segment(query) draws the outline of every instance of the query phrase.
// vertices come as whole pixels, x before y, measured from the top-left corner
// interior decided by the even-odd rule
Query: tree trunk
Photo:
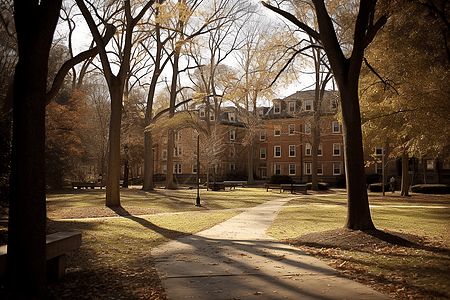
[[[247,184],[250,185],[254,184],[253,168],[254,164],[254,149],[253,142],[249,147],[248,153],[247,166],[248,177],[247,180]]]
[[[167,150],[167,164],[166,185],[166,189],[176,189],[177,187],[174,182],[173,180],[174,170],[174,158],[173,160],[174,154],[174,133],[172,129],[169,129],[168,135]]]
[[[402,172],[401,191],[401,196],[409,196],[409,159],[408,154],[405,149],[404,151],[403,149],[402,156]]]
[[[144,141],[145,156],[144,159],[144,179],[143,188],[141,188],[145,191],[150,191],[154,189],[153,174],[154,176],[154,155],[152,145],[153,147],[152,137],[151,132],[145,132]]]
[[[32,3],[15,1],[14,5],[15,15],[15,20],[19,49],[19,61],[15,69],[13,105],[13,132],[9,211],[8,242],[8,252],[6,270],[7,287],[14,292],[23,292],[27,297],[44,298],[46,286],[46,213],[45,178],[45,105],[49,52],[61,5],[60,1],[32,1]]]
[[[123,88],[118,84],[110,87],[111,103],[111,113],[109,135],[109,147],[108,168],[108,172],[106,190],[106,206],[111,207],[120,207],[120,187],[119,183],[120,179],[120,169],[121,165],[120,158],[120,141],[122,109],[122,94]]]
[[[348,207],[347,218],[345,227],[351,229],[359,230],[374,229],[375,227],[372,221],[369,206],[366,184],[364,166],[364,160],[362,144],[361,122],[359,106],[357,83],[352,85],[340,85],[340,93],[343,124],[344,152],[346,181],[347,187],[347,197]]]

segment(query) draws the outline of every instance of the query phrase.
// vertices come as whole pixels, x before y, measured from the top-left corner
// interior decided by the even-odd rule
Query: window
[[[261,148],[260,151],[260,158],[262,159],[266,159],[266,148]]]
[[[167,150],[162,150],[162,157],[163,159],[167,159]]]
[[[333,121],[332,123],[332,127],[333,133],[340,133],[340,125],[338,121]]]
[[[341,173],[341,163],[333,163],[333,175],[340,175]]]
[[[336,109],[338,107],[338,103],[337,100],[332,100],[332,109]]]
[[[274,157],[281,157],[281,146],[275,146],[274,149]]]
[[[323,175],[323,165],[322,163],[318,163],[317,170],[317,175]]]
[[[230,165],[230,170],[232,171],[236,169],[235,165],[236,164],[232,163]]]
[[[294,157],[296,156],[295,149],[295,145],[290,145],[289,148],[289,157]]]
[[[320,156],[322,156],[322,144],[319,144],[318,151],[317,155]]]
[[[442,169],[447,170],[449,170],[450,168],[450,161],[443,161],[442,164]]]
[[[167,165],[162,165],[163,173],[163,174],[167,174]]]
[[[215,120],[215,116],[213,112],[211,112],[210,115],[210,120],[213,121]]]
[[[375,166],[375,172],[378,174],[382,174],[383,170],[382,163],[376,163]]]
[[[174,157],[177,157],[178,155],[178,150],[177,146],[174,146],[174,152],[173,153]]]
[[[192,173],[195,174],[197,173],[197,164],[193,164],[195,165],[192,165]]]
[[[233,122],[234,122],[236,118],[235,117],[235,113],[229,113],[229,120]]]
[[[289,102],[289,112],[295,112],[295,102],[291,102],[293,101]]]
[[[295,132],[295,125],[294,124],[290,124],[289,127],[289,135],[293,135]]]
[[[304,103],[305,107],[304,105],[305,111],[311,111],[312,109],[312,100],[305,100]]]
[[[267,169],[261,169],[260,172],[260,177],[262,178],[266,178],[267,176]]]
[[[426,169],[429,170],[434,170],[435,166],[435,161],[433,160],[427,160],[426,163]]]
[[[274,113],[276,114],[280,114],[281,110],[281,104],[279,103],[274,103]]]
[[[275,164],[274,168],[275,166],[275,174],[277,174],[277,175],[281,174],[281,165],[279,164]]]
[[[309,124],[305,124],[305,134],[311,134],[311,128]]]
[[[204,109],[200,109],[200,117],[205,117],[205,110]]]
[[[230,157],[234,157],[235,155],[235,148],[230,148]]]
[[[264,131],[260,131],[260,141],[265,141],[266,137],[266,136]]]
[[[230,133],[230,140],[233,141],[235,140],[235,130],[231,130]]]
[[[305,148],[305,155],[312,155],[312,145],[310,143],[306,143]]]
[[[305,173],[306,175],[310,175],[311,173],[311,165],[313,164],[309,163],[305,163]]]
[[[333,146],[333,156],[340,156],[340,144],[338,143],[334,143]]]
[[[274,136],[280,136],[281,132],[279,125],[278,127],[275,127],[274,132]]]
[[[181,156],[182,154],[182,150],[181,146],[176,147],[178,148],[178,156]]]
[[[174,173],[182,174],[181,173],[181,164],[179,164],[175,163],[174,166]]]
[[[289,175],[295,175],[296,173],[296,171],[295,164],[289,164]]]

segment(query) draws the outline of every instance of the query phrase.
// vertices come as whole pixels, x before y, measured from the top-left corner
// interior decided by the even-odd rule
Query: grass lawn
[[[371,251],[346,250],[328,247],[303,247],[305,251],[325,259],[333,266],[341,269],[343,274],[350,272],[355,277],[365,277],[372,281],[375,277],[384,282],[384,291],[398,298],[421,297],[418,293],[429,299],[450,299],[450,195],[423,195],[415,194],[409,198],[392,195],[383,198],[376,194],[369,197],[373,222],[379,230],[414,235],[425,241],[426,246],[422,249],[396,246],[380,248],[374,247]],[[344,226],[347,212],[345,195],[322,195],[292,200],[286,204],[267,233],[277,239],[295,238],[304,235],[336,229]]]

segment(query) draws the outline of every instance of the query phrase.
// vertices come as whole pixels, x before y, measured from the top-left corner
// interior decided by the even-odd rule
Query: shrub
[[[292,178],[288,175],[281,175],[275,174],[271,176],[269,183],[274,184],[288,184],[293,182]]]
[[[380,179],[382,179],[382,175],[380,174],[368,174],[370,175],[366,175],[366,183],[369,185],[374,183],[378,183],[383,180]]]
[[[328,183],[324,182],[319,182],[318,184],[319,190],[328,190],[329,188]],[[307,189],[307,190],[311,190],[312,184],[313,183],[306,183]]]
[[[244,181],[248,179],[248,173],[242,170],[233,170],[226,173],[225,178],[224,180],[231,181]]]
[[[382,192],[382,183],[373,183],[369,185],[369,190],[372,192]],[[389,184],[385,184],[385,191],[389,191]]]
[[[450,185],[438,184],[421,184],[419,185],[415,185],[411,187],[411,191],[416,193],[433,194],[450,194]]]

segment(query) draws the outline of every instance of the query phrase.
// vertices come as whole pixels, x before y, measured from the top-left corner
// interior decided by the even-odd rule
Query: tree
[[[107,52],[106,45],[101,37],[99,29],[83,0],[76,0],[79,7],[89,27],[91,33],[95,40],[98,47],[104,75],[108,85],[111,101],[111,112],[109,134],[109,142],[108,173],[107,181],[106,202],[106,206],[120,206],[120,192],[119,188],[120,172],[120,139],[122,112],[122,103],[126,79],[129,74],[132,46],[133,48],[133,33],[135,28],[148,11],[156,1],[148,1],[139,11],[135,18],[132,14],[136,8],[131,6],[130,0],[124,1],[124,6],[123,11],[119,9],[122,15],[123,21],[123,46],[120,51],[118,64],[120,68],[116,76],[113,72],[112,64]],[[112,24],[104,24],[102,25],[115,31],[115,26]]]
[[[363,131],[365,139],[364,145],[372,152],[374,147],[378,147],[386,143],[390,144],[390,156],[402,158],[402,176],[401,195],[408,195],[409,186],[408,177],[409,165],[409,158],[413,156],[421,158],[428,157],[445,158],[445,154],[450,144],[449,108],[445,100],[450,99],[450,90],[448,86],[450,61],[448,61],[445,40],[441,34],[441,21],[437,19],[420,5],[407,3],[402,11],[392,16],[386,26],[368,49],[365,67],[362,72],[361,85],[361,110],[363,118]]]
[[[6,273],[8,287],[12,290],[23,291],[29,296],[43,298],[46,287],[46,209],[45,186],[45,114],[48,60],[54,32],[57,22],[62,1],[37,0],[24,2],[14,1],[14,17],[18,43],[18,54],[19,58],[15,71],[14,79],[13,116],[14,120],[13,131],[10,202],[8,237],[8,251]]]
[[[363,60],[364,51],[372,41],[378,31],[387,21],[386,13],[380,13],[376,10],[377,6],[377,0],[360,1],[358,12],[354,20],[354,28],[351,48],[349,52],[343,50],[335,28],[338,24],[334,23],[323,0],[317,0],[312,2],[318,26],[318,32],[286,11],[264,2],[262,4],[291,22],[304,31],[322,45],[326,53],[337,84],[339,88],[340,100],[340,105],[342,113],[344,144],[344,152],[347,188],[347,199],[348,207],[346,225],[349,229],[362,230],[375,228],[371,218],[366,187],[364,168],[364,160],[362,144],[361,122],[358,92],[359,77]]]

